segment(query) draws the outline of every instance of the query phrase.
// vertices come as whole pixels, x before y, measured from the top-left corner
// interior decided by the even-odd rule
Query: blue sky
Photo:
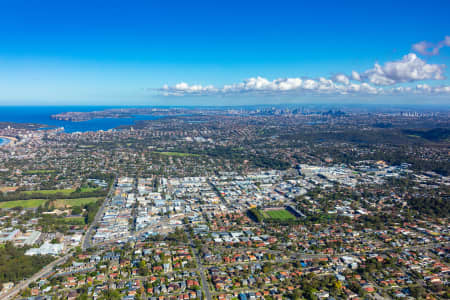
[[[192,105],[217,104],[221,105],[326,101],[339,102],[406,102],[450,104],[448,65],[450,61],[450,48],[445,40],[450,34],[450,1],[327,1],[208,1],[59,1],[3,0],[0,4],[0,104],[66,105],[155,105]],[[351,76],[353,70],[360,75],[358,80]]]

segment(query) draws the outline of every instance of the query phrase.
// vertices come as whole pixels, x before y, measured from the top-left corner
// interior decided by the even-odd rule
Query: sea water
[[[0,107],[0,122],[28,123],[41,124],[54,128],[64,127],[64,131],[69,133],[74,132],[80,132],[106,130],[112,129],[122,125],[132,125],[139,120],[155,120],[164,116],[139,115],[128,118],[105,118],[93,119],[88,121],[76,122],[56,120],[52,119],[50,115],[66,112],[75,111],[80,112],[97,111],[115,108],[119,108],[121,107],[91,106],[29,106],[15,107],[10,106],[6,107]]]

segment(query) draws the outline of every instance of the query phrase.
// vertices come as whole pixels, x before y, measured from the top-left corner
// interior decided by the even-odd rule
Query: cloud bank
[[[383,65],[375,63],[373,68],[361,72],[353,71],[349,74],[338,73],[331,78],[322,77],[316,78],[301,77],[289,78],[280,78],[272,80],[259,76],[246,79],[241,82],[217,87],[210,85],[205,86],[198,84],[192,85],[182,82],[173,86],[165,85],[157,91],[166,96],[203,95],[220,95],[224,96],[244,94],[273,95],[293,94],[298,95],[353,95],[381,95],[414,93],[415,94],[450,94],[450,86],[437,86],[433,87],[422,83],[417,83],[415,87],[409,86],[399,86],[399,84],[411,83],[426,80],[441,80],[445,79],[444,73],[445,65],[429,64],[413,53],[403,56],[400,60],[387,62]]]

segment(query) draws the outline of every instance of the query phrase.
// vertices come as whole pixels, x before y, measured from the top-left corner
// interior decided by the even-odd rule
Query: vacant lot
[[[103,199],[99,197],[91,197],[87,198],[67,199],[59,199],[54,201],[53,203],[56,208],[63,208],[67,206],[75,207],[76,206],[80,206],[95,202],[101,199]]]
[[[270,210],[264,211],[264,215],[268,216],[267,217],[267,218],[279,220],[283,221],[286,220],[294,220],[297,218],[285,209],[279,209],[277,210]]]
[[[67,217],[63,219],[63,221],[64,223],[70,225],[85,225],[85,218],[83,217]]]

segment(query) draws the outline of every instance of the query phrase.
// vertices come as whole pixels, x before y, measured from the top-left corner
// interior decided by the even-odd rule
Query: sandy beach
[[[10,143],[11,142],[15,143],[16,141],[17,143],[17,139],[13,137],[1,136],[0,137],[0,146],[4,146]]]

